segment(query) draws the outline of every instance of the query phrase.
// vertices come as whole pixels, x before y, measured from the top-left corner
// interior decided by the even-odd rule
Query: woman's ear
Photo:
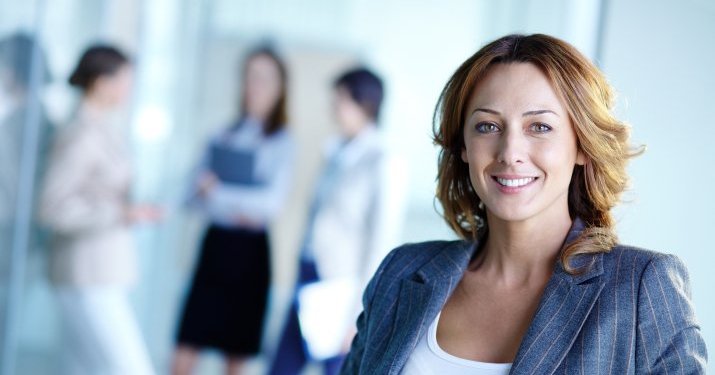
[[[583,151],[579,149],[577,152],[576,164],[581,166],[585,165],[587,158]]]
[[[461,153],[461,158],[463,162],[468,164],[468,161],[466,147],[463,147]]]

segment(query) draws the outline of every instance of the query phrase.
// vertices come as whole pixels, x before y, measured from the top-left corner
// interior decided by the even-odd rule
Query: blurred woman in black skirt
[[[259,353],[270,278],[270,263],[267,227],[283,206],[290,186],[295,145],[291,135],[285,130],[286,118],[286,69],[281,59],[269,48],[259,48],[251,53],[245,61],[243,75],[241,113],[237,120],[221,132],[209,142],[195,180],[191,202],[208,216],[210,223],[201,245],[201,252],[192,284],[181,318],[172,370],[174,374],[191,374],[201,348],[218,349],[225,355],[228,375],[240,373],[244,360]]]

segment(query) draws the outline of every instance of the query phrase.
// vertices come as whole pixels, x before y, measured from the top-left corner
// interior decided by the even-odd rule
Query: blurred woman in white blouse
[[[161,213],[155,206],[134,204],[129,200],[132,177],[131,160],[121,131],[118,113],[130,94],[132,77],[130,62],[125,55],[113,47],[98,45],[89,48],[83,55],[68,82],[82,91],[81,102],[71,122],[60,130],[53,145],[41,195],[39,218],[52,232],[50,263],[50,276],[55,286],[64,323],[65,374],[154,374],[153,370],[128,298],[129,289],[137,280],[137,263],[131,228],[132,224],[159,220]]]
[[[259,353],[270,282],[270,248],[267,231],[269,225],[283,207],[290,186],[294,155],[294,140],[286,129],[286,69],[278,55],[270,49],[262,47],[249,54],[243,66],[242,99],[238,118],[213,138],[208,144],[192,188],[191,204],[205,214],[209,223],[201,245],[198,263],[181,318],[173,367],[173,374],[191,374],[200,350],[206,348],[218,349],[225,356],[227,374],[239,374],[246,359]]]
[[[316,186],[308,218],[300,255],[299,274],[294,296],[269,375],[298,375],[309,361],[320,363],[326,375],[337,374],[355,331],[354,322],[359,312],[361,291],[387,252],[397,243],[405,192],[404,168],[400,168],[378,128],[378,120],[383,97],[383,82],[376,74],[365,68],[355,68],[342,73],[334,82],[333,99],[334,103],[333,112],[339,133],[328,142],[325,152],[325,165]]]

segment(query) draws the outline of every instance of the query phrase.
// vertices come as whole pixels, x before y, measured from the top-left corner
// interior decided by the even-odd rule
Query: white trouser
[[[139,328],[133,314],[128,297],[127,288],[112,286],[56,287],[63,323],[64,339],[62,343],[64,368],[62,373],[68,375],[150,375],[154,374]]]

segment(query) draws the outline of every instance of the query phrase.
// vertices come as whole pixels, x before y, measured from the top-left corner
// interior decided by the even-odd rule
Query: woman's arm
[[[636,346],[636,359],[637,373],[662,374],[704,374],[707,357],[706,347],[696,320],[691,298],[687,269],[677,257],[672,255],[658,255],[651,260],[645,269],[640,284],[638,298],[638,318]]]
[[[59,146],[52,155],[45,178],[40,200],[39,215],[40,220],[55,232],[67,234],[104,228],[120,223],[124,218],[125,206],[119,194],[115,192],[100,191],[92,186],[92,178],[91,174],[95,164],[97,146],[92,138],[83,134],[76,134],[76,138]]]
[[[260,186],[244,186],[221,183],[211,172],[208,166],[210,146],[206,150],[199,165],[195,171],[188,201],[190,205],[205,212],[215,220],[227,224],[254,224],[258,226],[265,225],[278,215],[284,204],[289,192],[293,174],[295,154],[294,146],[290,138],[287,138],[273,149],[281,153],[265,184]],[[209,176],[213,176],[210,180],[215,181],[207,188],[201,186]]]
[[[238,223],[242,220],[262,225],[267,224],[279,214],[289,193],[293,176],[293,166],[295,158],[295,148],[291,138],[285,137],[282,141],[272,145],[270,151],[277,160],[272,166],[265,184],[258,186],[247,186],[218,183],[209,193],[206,198],[206,206],[210,215],[225,222]]]
[[[277,216],[284,205],[289,192],[293,173],[293,149],[286,150],[277,167],[265,185],[259,186],[243,186],[218,183],[208,196],[207,205],[211,213],[232,221],[242,218],[257,223],[268,223]]]

